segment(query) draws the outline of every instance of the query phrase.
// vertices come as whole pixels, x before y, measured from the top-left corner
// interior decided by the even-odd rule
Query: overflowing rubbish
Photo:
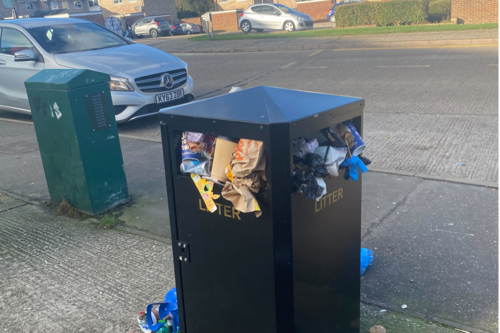
[[[362,276],[369,265],[373,262],[374,256],[373,252],[369,249],[365,248],[361,248],[361,252],[360,259],[361,257],[360,264],[360,275]]]
[[[147,306],[146,311],[139,312],[138,317],[138,323],[142,331],[148,333],[154,332],[161,333],[176,333],[180,332],[177,298],[176,288],[174,287],[166,294],[164,303],[152,303]]]
[[[352,156],[357,156],[361,154],[364,150],[366,146],[361,137],[355,126],[351,123],[351,122],[347,121],[342,123],[343,125],[347,127],[352,136],[353,142],[353,146],[349,146]]]
[[[298,157],[304,157],[308,154],[313,153],[319,145],[317,139],[314,139],[310,141],[307,141],[306,138],[300,138],[295,140],[294,140],[293,144],[294,150],[294,155]]]
[[[215,204],[213,200],[218,198],[219,196],[213,194],[213,187],[214,183],[205,179],[200,177],[199,175],[191,174],[191,178],[192,178],[197,188],[205,203],[208,210],[213,213],[217,210],[217,206]]]
[[[347,153],[347,148],[336,148],[329,146],[322,146],[315,149],[315,154],[323,156],[324,163],[328,170],[329,175],[336,177],[339,175],[338,172],[341,164],[344,160]]]
[[[366,157],[359,155],[365,150],[366,146],[355,126],[350,121],[346,121],[320,131],[320,135],[313,134],[310,141],[305,137],[296,138],[293,143],[294,153],[293,161],[294,165],[293,170],[293,191],[305,198],[319,200],[323,195],[327,193],[326,184],[322,179],[328,176],[339,177],[339,170],[344,170],[344,179],[355,181],[359,179],[358,168],[361,173],[365,173],[368,170],[367,165],[371,164],[371,160]],[[314,152],[310,152],[314,147]]]
[[[358,180],[358,167],[362,173],[365,173],[369,170],[359,157],[355,156],[350,157],[352,158],[347,158],[341,163],[340,168],[345,170],[344,177],[344,179],[348,180],[351,179],[354,181]]]
[[[406,309],[408,306],[405,304],[404,303],[401,307],[402,309]]]
[[[314,176],[314,173],[307,168],[302,168],[294,171],[293,186],[293,190],[300,195],[305,198],[314,199],[318,200],[323,194],[326,189],[318,184],[317,180]]]
[[[231,201],[236,209],[243,213],[254,212],[257,217],[261,216],[261,209],[253,193],[258,193],[263,183],[265,183],[265,168],[264,145],[261,141],[245,139],[240,139],[238,145],[236,146],[232,155],[230,165],[225,169],[227,170],[226,177],[231,177],[232,181],[226,182],[221,194],[226,200]]]
[[[262,189],[267,189],[265,170],[266,164],[264,142],[242,138],[233,138],[204,133],[186,131],[181,134],[181,155],[180,171],[184,174],[190,174],[209,212],[215,212],[219,204],[214,202],[221,196],[232,203],[236,211],[247,213],[254,212],[257,217],[262,216],[262,211],[256,196]],[[346,121],[333,126],[326,128],[316,133],[311,133],[311,137],[300,137],[293,140],[293,167],[292,182],[293,192],[305,198],[312,199],[319,201],[327,193],[327,184],[323,178],[330,177],[338,177],[341,170],[344,170],[344,179],[355,181],[359,179],[359,172],[364,173],[368,170],[367,165],[372,164],[369,159],[361,155],[365,150],[366,146],[358,131],[352,122]],[[213,193],[214,186],[222,186],[221,195],[217,195]],[[231,92],[239,90],[234,87]]]
[[[234,141],[229,138],[219,136],[215,141],[215,150],[213,160],[213,164],[211,172],[211,178],[213,178],[223,182],[228,181],[229,179],[226,174],[226,168],[230,163],[232,154],[234,151],[239,141]]]

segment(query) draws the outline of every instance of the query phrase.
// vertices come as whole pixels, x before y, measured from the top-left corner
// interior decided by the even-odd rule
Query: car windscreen
[[[290,8],[289,8],[286,6],[279,4],[273,4],[274,6],[279,8],[282,11],[286,13],[295,13],[297,12]]]
[[[65,24],[32,28],[27,30],[46,51],[52,54],[60,54],[78,52],[93,50],[123,46],[128,44],[127,42],[112,32],[92,23],[77,23],[73,24]]]

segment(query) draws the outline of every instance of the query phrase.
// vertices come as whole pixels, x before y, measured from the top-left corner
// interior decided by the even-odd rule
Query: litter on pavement
[[[142,331],[146,333],[150,333],[154,332],[161,333],[180,333],[177,298],[176,288],[175,287],[168,291],[165,297],[164,303],[153,303],[148,305],[146,311],[139,312],[138,319],[138,323]]]
[[[371,265],[374,259],[374,255],[372,250],[366,248],[362,248],[360,258],[361,258],[360,275],[363,275],[369,265]]]

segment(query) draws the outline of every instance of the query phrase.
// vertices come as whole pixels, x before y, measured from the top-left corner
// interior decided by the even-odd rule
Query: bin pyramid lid
[[[252,88],[211,98],[160,110],[161,114],[213,119],[267,124],[292,122],[324,112],[333,110],[345,105],[361,101],[361,98],[340,96],[262,86]]]

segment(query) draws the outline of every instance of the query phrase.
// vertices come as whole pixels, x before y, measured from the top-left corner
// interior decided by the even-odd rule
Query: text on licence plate
[[[179,89],[174,91],[160,94],[157,94],[155,97],[157,105],[158,104],[167,102],[180,98],[184,96],[184,92],[183,89]]]

